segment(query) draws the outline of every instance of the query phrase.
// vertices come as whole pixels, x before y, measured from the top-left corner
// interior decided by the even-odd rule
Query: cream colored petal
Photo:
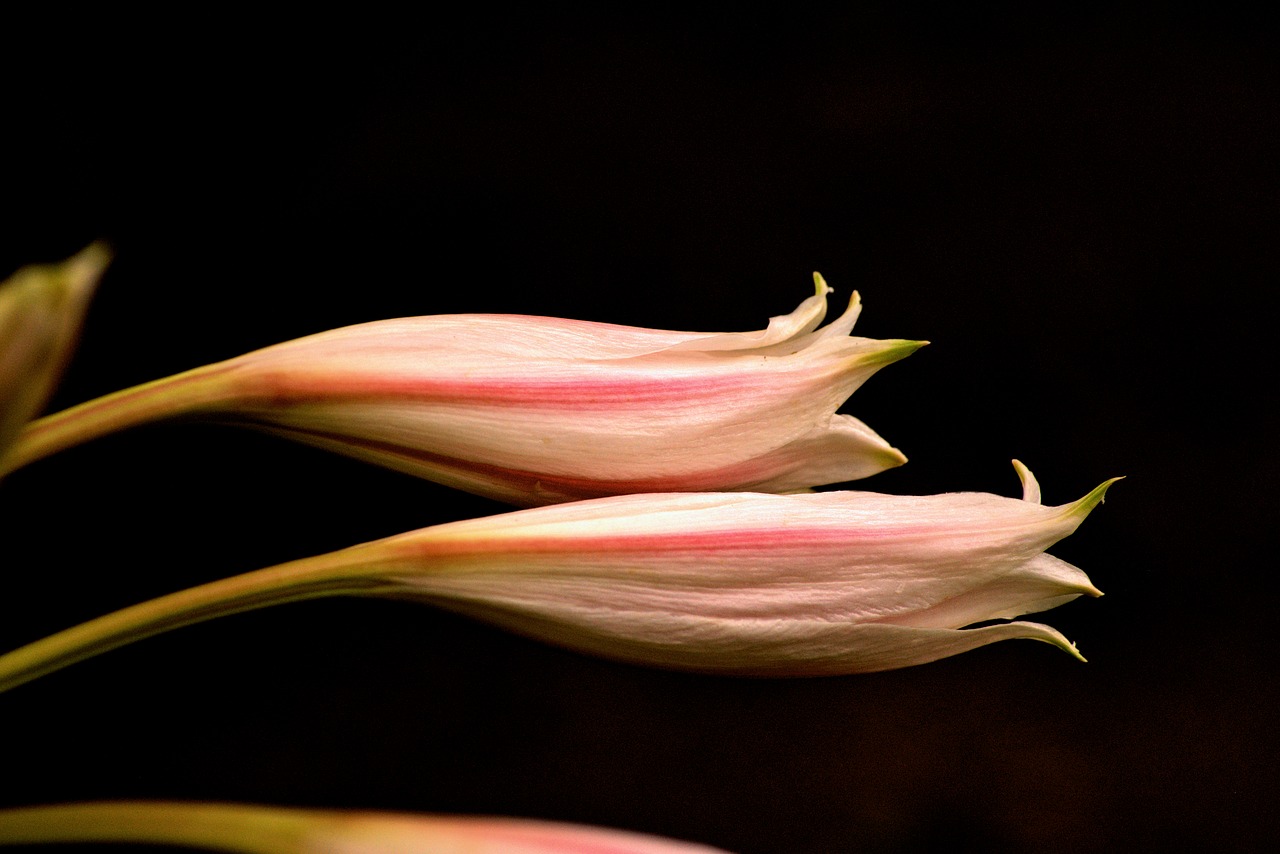
[[[720,849],[642,834],[595,827],[510,818],[382,815],[374,813],[355,813],[316,828],[302,850],[306,854],[483,854],[657,854],[724,854]]]
[[[653,612],[612,612],[604,622],[582,613],[572,624],[543,614],[509,610],[478,602],[432,600],[439,606],[487,622],[518,634],[579,652],[630,663],[721,675],[799,677],[873,672],[922,664],[1007,639],[1026,638],[1050,643],[1083,660],[1072,644],[1056,630],[1042,624],[1018,621],[968,629],[941,629],[817,619],[722,619],[693,614],[668,614]]]
[[[757,459],[755,464],[762,471],[770,474],[740,487],[749,491],[780,493],[804,491],[812,487],[862,479],[905,463],[906,457],[858,419],[847,415],[834,415],[829,422],[794,441]]]
[[[1085,573],[1068,563],[1048,554],[1039,554],[1028,561],[1007,570],[1002,575],[966,589],[957,595],[935,601],[922,601],[896,615],[883,618],[880,622],[924,628],[959,628],[976,623],[999,619],[1008,619],[1048,610],[1073,600],[1082,595],[1102,596]]]
[[[1023,500],[1036,504],[1041,504],[1041,492],[1039,483],[1033,474],[1023,463],[1015,459],[1012,463],[1019,477],[1023,487]]]
[[[846,308],[842,315],[830,324],[817,332],[811,337],[815,340],[845,337],[850,334],[861,312],[862,305],[859,292],[854,291]]]
[[[63,804],[0,809],[0,844],[96,842],[170,845],[247,854],[477,854],[726,854],[719,849],[645,834],[584,825],[503,817],[428,815],[357,810],[321,810],[210,802],[120,801]]]
[[[845,343],[812,348],[793,358],[761,359],[759,363],[714,360],[680,366],[647,364],[634,360],[594,376],[580,365],[562,363],[531,371],[525,364],[500,384],[479,380],[457,397],[449,398],[449,380],[409,382],[403,390],[386,389],[389,373],[336,372],[309,380],[298,373],[249,395],[263,398],[259,405],[248,399],[229,415],[249,422],[371,446],[421,450],[437,457],[559,478],[588,478],[599,482],[661,480],[747,465],[813,432],[864,381],[885,365],[915,350],[915,342],[843,339]],[[740,482],[700,482],[699,489],[740,489]],[[649,489],[691,488],[673,484]]]
[[[766,329],[752,332],[724,333],[659,330],[569,319],[512,315],[445,315],[383,320],[328,331],[256,351],[232,361],[260,367],[268,366],[287,373],[296,371],[320,375],[332,370],[398,372],[408,377],[434,368],[456,376],[474,372],[477,376],[550,362],[567,360],[575,363],[636,358],[660,353],[745,350],[771,346],[808,333],[820,323],[826,312],[825,290],[820,290],[789,314],[771,318]]]
[[[626,493],[706,491],[739,491],[781,493],[806,491],[813,487],[865,478],[906,462],[906,457],[858,420],[848,415],[837,415],[827,424],[786,445],[730,467],[710,468],[699,455],[691,457],[679,473],[664,475],[656,465],[645,476],[629,480],[608,479],[603,469],[594,477],[558,477],[526,468],[501,467],[417,449],[413,444],[374,441],[371,437],[356,441],[343,435],[298,428],[257,425],[266,432],[460,489],[527,506],[595,498]]]
[[[827,308],[826,295],[832,291],[819,274],[814,273],[815,294],[805,300],[791,313],[770,318],[767,328],[761,331],[742,333],[728,333],[690,340],[676,344],[668,348],[668,352],[696,350],[702,352],[749,350],[757,350],[782,344],[807,335],[820,325],[825,316]],[[851,320],[848,328],[852,328]]]

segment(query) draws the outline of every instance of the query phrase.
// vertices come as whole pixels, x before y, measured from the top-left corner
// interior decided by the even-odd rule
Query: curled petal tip
[[[881,459],[887,467],[897,467],[903,465],[909,461],[905,454],[895,447],[890,447],[883,452]]]
[[[1017,637],[1045,642],[1058,648],[1067,653],[1081,662],[1087,662],[1086,658],[1080,653],[1076,645],[1055,629],[1044,624],[1024,621],[1015,621],[1006,625],[1018,628]]]
[[[873,352],[863,357],[868,364],[885,365],[904,359],[930,342],[924,341],[897,339],[886,339],[877,342],[880,346]]]
[[[820,297],[824,296],[834,291],[827,283],[824,277],[818,271],[813,271],[813,277],[815,288],[815,294]]]
[[[1041,504],[1041,491],[1037,480],[1032,472],[1020,461],[1015,458],[1012,462],[1023,487],[1023,500],[1036,504]]]

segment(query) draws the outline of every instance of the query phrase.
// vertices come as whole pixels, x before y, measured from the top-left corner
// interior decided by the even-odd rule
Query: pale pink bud
[[[1038,486],[1028,470],[1014,462],[1025,484],[1023,501],[977,492],[915,497],[849,491],[783,496],[760,494],[679,494],[621,496],[446,524],[370,545],[383,577],[403,596],[415,597],[545,641],[596,655],[650,665],[724,674],[802,676],[876,671],[920,664],[1008,638],[1041,639],[1080,657],[1063,635],[1043,624],[1017,621],[970,628],[965,626],[1047,610],[1084,594],[1101,595],[1083,572],[1043,551],[1076,529],[1113,481],[1108,481],[1075,503],[1054,507],[1040,506]]]
[[[93,244],[67,261],[56,264],[24,267],[0,285],[0,457],[27,422],[39,413],[52,393],[75,347],[89,300],[110,258],[108,250],[102,244]]]
[[[849,337],[860,307],[856,293],[845,314],[821,330],[829,288],[815,275],[817,292],[789,315],[773,318],[762,332],[722,334],[663,331],[551,318],[498,315],[433,316],[372,322],[295,340],[82,405],[33,425],[24,439],[20,464],[109,430],[176,415],[195,415],[239,423],[501,500],[531,505],[634,492],[739,491],[787,492],[865,477],[905,461],[905,457],[860,421],[834,411],[874,372],[920,347],[922,342]]]
[[[672,854],[725,854],[721,849],[637,833],[581,825],[511,818],[399,814],[363,811],[310,810],[213,803],[155,802],[101,802],[0,810],[0,845],[25,843],[114,842],[179,845],[246,854]]]
[[[744,493],[630,495],[570,503],[446,524],[223,580],[127,608],[0,656],[0,690],[137,639],[212,617],[292,600],[342,594],[416,599],[580,652],[646,665],[733,675],[806,676],[876,671],[925,663],[1007,638],[1028,638],[1051,643],[1079,657],[1073,645],[1048,625],[1019,621],[973,626],[1049,609],[1082,595],[1101,595],[1082,571],[1044,551],[1075,530],[1113,482],[1109,480],[1076,502],[1052,508],[1038,504],[1039,487],[1026,469],[1015,462],[1024,482],[1023,500],[969,492],[917,497],[853,491],[792,495]]]

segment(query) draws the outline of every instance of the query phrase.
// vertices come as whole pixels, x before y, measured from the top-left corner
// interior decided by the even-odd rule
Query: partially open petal
[[[1081,595],[1102,596],[1083,571],[1049,554],[1040,554],[978,587],[969,587],[957,595],[934,602],[926,601],[876,620],[881,623],[925,628],[958,628],[988,620],[1007,619],[1048,610],[1073,600]]]
[[[802,347],[825,317],[827,308],[826,297],[832,290],[821,275],[814,272],[815,295],[805,300],[790,314],[771,317],[766,330],[743,333],[724,333],[690,339],[671,346],[670,351],[696,350],[703,352],[734,350],[757,350],[780,346],[795,340]],[[860,300],[855,292],[847,310],[834,325],[844,330],[840,335],[848,335],[860,311]]]
[[[1049,643],[1083,661],[1075,646],[1050,626],[1019,620],[964,630],[853,622],[841,619],[717,619],[689,613],[671,614],[651,611],[612,612],[606,624],[585,613],[566,620],[567,611],[556,615],[508,610],[483,601],[437,601],[438,605],[530,638],[599,657],[648,666],[730,676],[806,677],[875,672],[928,663],[1003,640],[1030,639]]]

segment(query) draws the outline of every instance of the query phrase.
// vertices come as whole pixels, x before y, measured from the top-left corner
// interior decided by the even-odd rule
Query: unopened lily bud
[[[110,253],[103,244],[93,244],[63,263],[24,267],[0,285],[0,458],[25,424],[45,406],[74,350],[89,300],[110,258]]]
[[[1047,610],[1083,595],[1102,595],[1080,569],[1043,552],[1071,532],[1101,500],[1111,480],[1076,502],[1058,507],[1041,507],[1034,477],[1017,462],[1029,501],[975,493],[899,496],[853,491],[781,496],[761,494],[681,494],[624,496],[452,523],[375,544],[380,577],[394,585],[401,597],[416,597],[541,640],[600,656],[647,665],[730,675],[806,676],[877,671],[921,664],[1004,639],[1027,638],[1051,643],[1079,658],[1075,647],[1048,625],[1020,621],[965,627]]]
[[[789,492],[861,478],[905,462],[905,457],[859,420],[834,412],[872,373],[920,348],[922,342],[849,337],[860,307],[856,293],[845,314],[821,330],[828,286],[815,274],[816,292],[789,315],[773,318],[765,331],[723,334],[664,331],[552,318],[502,315],[433,316],[372,322],[299,339],[87,403],[32,424],[15,453],[14,467],[111,430],[179,415],[237,423],[511,503],[533,505],[636,492],[731,491]]]
[[[1043,640],[1079,657],[1073,645],[1054,629],[1031,621],[989,623],[1049,609],[1083,595],[1101,595],[1082,571],[1044,551],[1075,530],[1113,483],[1109,480],[1076,502],[1052,508],[1038,504],[1039,486],[1022,464],[1016,464],[1025,484],[1023,500],[969,492],[917,497],[854,491],[791,495],[744,493],[631,495],[576,502],[445,524],[193,588],[117,612],[0,657],[0,691],[94,654],[177,626],[286,601],[342,594],[416,599],[580,652],[645,665],[729,675],[806,676],[868,672],[921,664],[1008,638]]]
[[[175,845],[242,854],[574,854],[726,854],[720,849],[633,832],[545,821],[497,817],[419,815],[361,811],[310,810],[217,803],[169,802],[98,802],[0,810],[0,845],[13,844],[89,842]]]

